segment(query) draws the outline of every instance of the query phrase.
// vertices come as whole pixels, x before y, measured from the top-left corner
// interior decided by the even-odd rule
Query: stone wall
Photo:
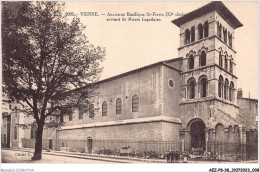
[[[181,85],[180,80],[180,74],[179,72],[174,70],[167,67],[163,67],[163,82],[162,86],[163,92],[162,90],[163,102],[163,115],[168,116],[175,117],[179,117],[179,102],[181,97],[180,86]],[[174,81],[173,82],[173,86],[171,88],[170,84],[170,80]]]
[[[257,128],[258,118],[258,101],[255,99],[239,98],[238,97],[237,102],[239,106],[239,114],[241,117],[241,121],[246,125],[247,129],[255,129]]]
[[[100,94],[93,99],[93,103],[95,108],[95,116],[93,119],[89,118],[89,113],[85,112],[83,115],[83,119],[78,119],[78,111],[75,111],[72,122],[71,120],[70,122],[68,116],[64,117],[64,121],[67,126],[90,123],[103,122],[118,120],[131,119],[157,116],[162,114],[162,84],[162,65],[158,65],[131,74],[109,80],[99,82],[99,87],[96,91]],[[139,112],[132,112],[132,98],[136,93],[139,97]],[[116,114],[116,101],[119,97],[122,101],[122,114]],[[107,103],[107,116],[102,116],[102,104],[105,100]]]

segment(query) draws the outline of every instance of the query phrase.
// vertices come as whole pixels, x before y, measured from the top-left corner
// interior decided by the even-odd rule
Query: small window
[[[191,43],[190,42],[190,33],[189,29],[186,29],[185,32],[185,44]]]
[[[189,69],[194,69],[194,57],[195,56],[191,55],[189,57]]]
[[[219,66],[222,67],[223,67],[223,61],[222,56],[220,51],[219,54]]]
[[[218,36],[221,40],[222,36],[222,25],[220,23],[218,26]]]
[[[227,43],[227,31],[224,27],[223,30],[224,42]]]
[[[230,61],[230,73],[233,73],[233,62],[231,58]]]
[[[174,86],[174,82],[171,78],[168,83],[170,88],[173,88]]]
[[[94,118],[94,113],[95,115],[94,108],[94,104],[90,104],[89,109],[89,116],[90,118]]]
[[[122,114],[122,101],[119,97],[116,101],[116,114]]]
[[[63,115],[58,116],[60,117],[60,122],[63,123],[64,122],[64,118]]]
[[[229,40],[229,45],[232,49],[232,34],[229,34],[228,38]]]
[[[195,40],[195,27],[192,27],[191,30],[191,42],[194,42]]]
[[[203,28],[202,24],[200,24],[198,25],[199,39],[202,39],[203,37]]]
[[[136,93],[132,98],[132,112],[139,112],[139,97]]]
[[[224,98],[228,100],[228,97],[229,85],[228,79],[225,79],[224,93]]]
[[[200,66],[205,66],[206,64],[206,55],[205,51],[202,51],[200,57]]]
[[[200,80],[200,85],[201,89],[200,94],[201,97],[206,97],[207,95],[207,77],[206,79],[205,77]]]
[[[17,126],[15,126],[14,129],[14,138],[16,141],[17,137]]]
[[[194,99],[195,97],[195,80],[194,79],[190,79],[188,82],[188,98],[190,99]]]
[[[72,121],[73,120],[73,116],[71,112],[69,115],[69,121]]]
[[[234,101],[234,84],[231,80],[229,91],[229,99],[230,101]]]
[[[209,27],[207,20],[204,24],[204,37],[208,37],[208,33]]]
[[[107,116],[107,102],[105,100],[102,104],[102,116]]]
[[[228,70],[228,62],[227,55],[225,55],[225,70]]]
[[[82,110],[78,110],[78,117],[79,119],[83,119],[83,111]]]
[[[224,97],[223,96],[222,92],[223,94],[223,77],[221,76],[219,77],[218,86],[218,93],[220,98]]]

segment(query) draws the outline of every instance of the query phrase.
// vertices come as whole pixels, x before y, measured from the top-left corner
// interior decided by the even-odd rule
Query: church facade
[[[160,62],[153,64],[97,82],[98,90],[99,94],[92,99],[93,103],[90,107],[89,112],[76,112],[71,116],[67,116],[56,118],[55,121],[64,121],[66,125],[52,132],[46,131],[43,138],[54,140],[87,140],[86,147],[86,152],[91,152],[97,148],[92,141],[96,140],[113,141],[130,141],[134,142],[143,141],[170,141],[177,144],[177,148],[183,152],[189,152],[193,149],[200,148],[204,151],[214,152],[215,148],[210,145],[223,142],[229,143],[246,144],[246,131],[248,127],[244,121],[247,117],[245,110],[241,116],[240,107],[244,105],[238,105],[237,95],[236,54],[233,41],[235,37],[234,33],[235,29],[242,26],[238,19],[226,8],[222,2],[212,2],[171,22],[180,28],[180,45],[178,49],[178,58]],[[32,130],[23,130],[22,136],[19,136],[21,142],[20,147],[23,147],[22,138],[33,138]],[[245,150],[244,145],[240,145],[236,150]],[[256,121],[257,111],[252,116]],[[222,153],[223,159],[228,154]],[[19,144],[14,143],[13,146],[19,147]],[[66,145],[62,141],[62,148]],[[255,128],[255,126],[250,126],[250,128]],[[53,143],[54,146],[58,144]]]

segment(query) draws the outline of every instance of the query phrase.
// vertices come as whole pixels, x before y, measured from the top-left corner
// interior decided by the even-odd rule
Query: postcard
[[[1,172],[108,172],[194,172],[259,172],[258,157],[258,2],[234,1],[169,1],[165,2],[149,1],[108,1],[104,2],[88,1],[71,2],[67,1],[2,1],[1,6],[2,85],[1,103],[1,154]]]

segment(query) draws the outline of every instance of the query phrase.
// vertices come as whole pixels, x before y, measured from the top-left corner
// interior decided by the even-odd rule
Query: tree
[[[51,124],[47,124],[45,120],[49,116],[56,116],[72,114],[75,109],[82,111],[86,111],[90,103],[90,99],[95,93],[94,82],[98,80],[102,69],[99,63],[104,59],[105,51],[102,47],[96,47],[90,44],[83,32],[85,28],[78,17],[74,17],[70,22],[66,18],[63,13],[65,4],[57,2],[2,2],[2,37],[3,91],[7,94],[9,98],[18,102],[22,105],[22,111],[34,118],[37,129],[34,157],[32,159],[37,160],[41,159],[42,151],[42,138],[44,126],[51,126]]]

